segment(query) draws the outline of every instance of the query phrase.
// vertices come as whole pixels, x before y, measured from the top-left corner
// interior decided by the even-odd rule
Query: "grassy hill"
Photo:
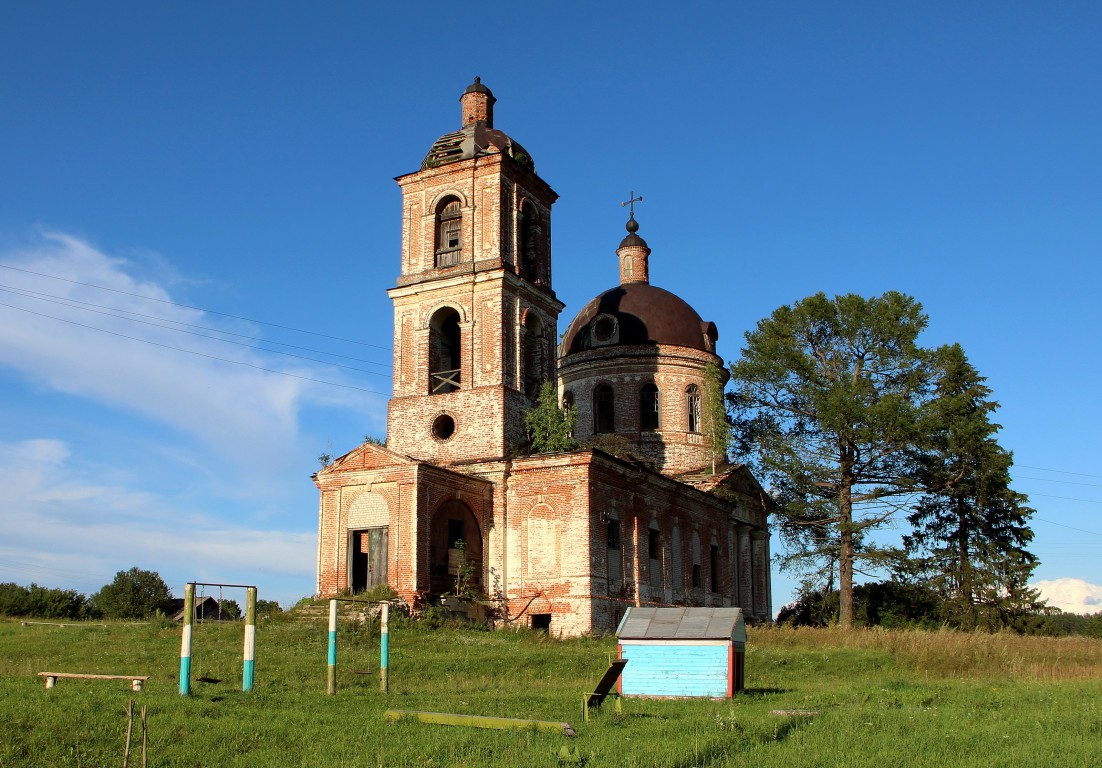
[[[929,632],[751,629],[746,664],[748,690],[727,701],[626,700],[618,717],[610,705],[587,724],[580,721],[581,694],[594,684],[615,648],[614,638],[553,639],[538,633],[424,628],[398,621],[391,631],[390,694],[379,693],[377,675],[350,675],[347,669],[378,669],[378,627],[341,625],[337,696],[326,696],[326,627],[324,617],[272,619],[258,628],[255,690],[241,693],[241,623],[197,625],[192,677],[219,678],[221,683],[194,682],[190,698],[178,695],[179,626],[162,624],[55,627],[0,621],[0,766],[121,766],[128,699],[148,708],[150,766],[562,766],[854,766],[1098,766],[1102,732],[1102,644],[1095,640]],[[383,720],[387,708],[568,721],[577,737],[535,731],[489,731]],[[152,674],[144,691],[132,693],[127,682],[63,680],[47,691],[37,671]],[[572,763],[559,754],[564,746],[578,752]],[[773,714],[777,709],[815,714]]]

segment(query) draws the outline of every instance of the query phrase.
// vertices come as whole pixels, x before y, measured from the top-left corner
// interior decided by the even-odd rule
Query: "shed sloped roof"
[[[741,643],[746,641],[745,626],[741,608],[733,607],[656,607],[634,606],[628,609],[618,628],[617,635],[622,639],[668,639],[672,640],[725,639]]]

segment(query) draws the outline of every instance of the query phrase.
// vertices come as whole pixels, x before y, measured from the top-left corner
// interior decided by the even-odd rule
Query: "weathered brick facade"
[[[314,476],[320,491],[317,593],[330,594],[388,583],[407,601],[450,590],[463,562],[475,587],[506,599],[510,620],[569,634],[612,631],[627,605],[658,604],[739,605],[750,618],[770,619],[767,497],[745,467],[725,467],[711,475],[712,449],[700,426],[699,397],[707,364],[723,365],[714,352],[717,332],[680,299],[649,284],[648,249],[632,219],[620,250],[622,287],[602,294],[575,318],[556,357],[557,320],[562,307],[551,287],[550,210],[557,196],[536,174],[531,157],[519,144],[493,127],[493,94],[477,80],[462,97],[463,126],[436,141],[418,172],[397,178],[403,194],[402,260],[398,284],[388,292],[395,308],[394,375],[386,448],[365,443]],[[527,441],[523,419],[541,382],[553,380],[578,409],[577,438],[613,434],[632,448],[626,460],[595,449],[517,458]]]

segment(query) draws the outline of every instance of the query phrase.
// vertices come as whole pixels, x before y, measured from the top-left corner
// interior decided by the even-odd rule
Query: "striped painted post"
[[[388,693],[388,671],[389,649],[389,630],[388,626],[389,610],[389,603],[385,602],[381,604],[380,617],[381,632],[380,643],[380,683],[381,693]]]
[[[191,651],[194,616],[194,601],[195,585],[189,582],[185,587],[182,636],[181,643],[179,685],[179,691],[181,695],[188,696],[190,692]]]
[[[327,695],[335,695],[336,691],[336,651],[337,629],[337,613],[338,605],[337,600],[331,600],[329,614],[328,653]]]
[[[256,613],[257,591],[256,587],[248,587],[246,594],[245,629],[243,656],[243,674],[242,691],[247,692],[252,690],[254,681]]]

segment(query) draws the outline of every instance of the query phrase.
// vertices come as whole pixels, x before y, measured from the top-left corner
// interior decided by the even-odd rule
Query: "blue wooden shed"
[[[743,688],[746,633],[742,610],[734,607],[647,607],[633,606],[627,610],[617,630],[620,658],[629,659],[620,680],[620,693],[625,696],[681,697],[729,697]]]

